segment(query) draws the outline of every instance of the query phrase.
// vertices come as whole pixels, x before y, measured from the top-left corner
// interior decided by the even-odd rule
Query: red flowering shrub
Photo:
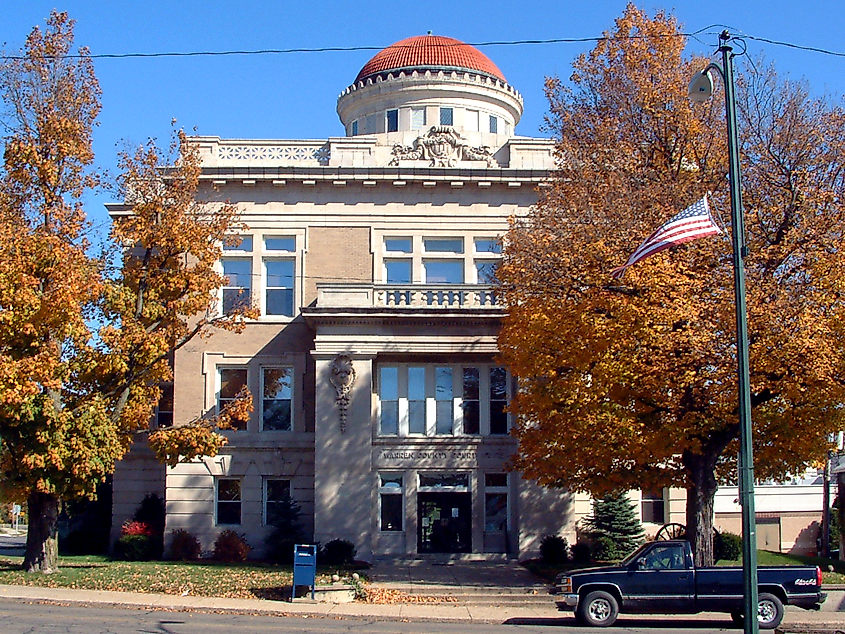
[[[121,530],[121,536],[153,536],[154,532],[153,528],[145,522],[130,520],[128,520],[123,523]]]

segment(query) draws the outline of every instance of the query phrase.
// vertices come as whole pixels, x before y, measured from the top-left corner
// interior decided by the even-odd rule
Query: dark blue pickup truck
[[[575,609],[576,618],[586,624],[603,627],[612,625],[619,613],[680,614],[711,611],[730,613],[735,622],[742,623],[743,595],[742,568],[720,567],[695,568],[689,541],[657,541],[644,544],[617,566],[579,570],[560,574],[557,580],[557,593],[564,596],[558,605],[563,609]],[[784,604],[794,605],[807,609],[818,609],[826,596],[821,591],[821,570],[817,567],[784,566],[780,567],[760,567],[758,571],[759,627],[767,629],[778,627],[783,617]]]

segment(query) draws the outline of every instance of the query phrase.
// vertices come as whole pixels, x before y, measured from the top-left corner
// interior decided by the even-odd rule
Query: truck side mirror
[[[636,562],[637,568],[641,570],[647,568],[647,563],[645,558],[640,558],[636,560]]]

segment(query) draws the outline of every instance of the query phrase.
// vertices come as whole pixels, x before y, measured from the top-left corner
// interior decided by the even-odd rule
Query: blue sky
[[[225,2],[217,0],[0,0],[0,44],[7,52],[19,49],[33,26],[42,25],[52,8],[67,11],[76,21],[76,44],[88,46],[94,54],[248,50],[333,47],[384,47],[403,38],[430,32],[471,42],[597,37],[610,28],[626,6],[625,0],[558,1],[403,2],[319,0],[314,2],[282,0]],[[112,170],[118,148],[124,141],[135,145],[155,136],[165,145],[173,117],[187,130],[229,138],[278,138],[315,139],[344,135],[335,110],[337,97],[376,51],[333,52],[176,58],[100,59],[94,65],[103,91],[103,109],[95,136],[96,163]],[[657,9],[673,10],[689,33],[715,24],[730,27],[731,32],[845,53],[845,4],[840,0],[745,0],[679,0],[663,2],[648,0],[637,3],[651,14]],[[525,113],[516,133],[528,136],[544,135],[539,131],[547,105],[541,91],[545,75],[569,76],[572,60],[592,44],[557,44],[480,47],[524,97]],[[747,40],[749,53],[755,58],[762,53],[792,78],[806,77],[815,92],[842,95],[845,58]],[[707,53],[715,49],[719,27],[710,27],[689,44],[691,52]],[[104,219],[103,196],[93,197],[89,212],[97,220]]]

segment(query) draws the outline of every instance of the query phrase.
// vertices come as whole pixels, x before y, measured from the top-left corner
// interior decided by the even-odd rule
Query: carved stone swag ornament
[[[498,163],[493,157],[489,146],[472,147],[450,126],[432,126],[426,135],[418,137],[411,146],[395,145],[392,150],[393,157],[388,165],[394,166],[398,165],[400,160],[428,160],[430,167],[455,167],[459,161],[485,161],[489,167],[498,167]]]
[[[347,353],[341,353],[334,360],[331,367],[330,381],[335,388],[337,394],[336,399],[336,403],[340,410],[340,427],[341,433],[345,433],[346,427],[347,411],[349,404],[351,390],[356,379],[356,372],[354,368],[351,355]]]

